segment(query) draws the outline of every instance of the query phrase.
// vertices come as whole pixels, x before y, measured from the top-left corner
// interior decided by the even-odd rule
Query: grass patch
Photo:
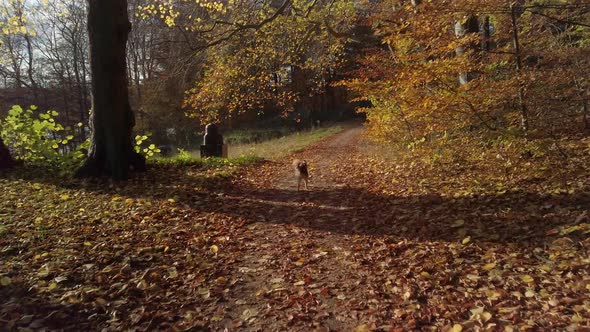
[[[275,128],[273,129],[256,129],[240,130],[236,130],[224,135],[225,143],[231,145],[250,144],[259,143],[270,140],[279,138],[294,133],[288,128]]]
[[[179,149],[177,154],[171,157],[157,157],[150,160],[151,164],[162,166],[167,165],[198,167],[199,168],[208,169],[219,168],[225,166],[247,166],[261,161],[265,159],[272,160],[280,158],[303,150],[308,146],[322,139],[336,134],[342,131],[344,127],[339,125],[293,133],[281,129],[271,130],[249,131],[235,131],[224,137],[225,141],[228,146],[228,152],[229,158],[200,158],[200,152],[197,150],[190,151]]]
[[[264,159],[254,156],[246,156],[234,158],[204,158],[196,157],[187,152],[183,152],[175,157],[167,158],[157,158],[150,161],[156,170],[164,172],[172,169],[183,170],[193,178],[196,187],[201,188],[210,188],[219,185],[221,181],[230,178],[237,171],[243,167],[255,164],[260,162]]]
[[[308,146],[324,138],[339,133],[344,129],[341,125],[335,126],[297,133],[260,143],[230,145],[228,151],[230,158],[251,158],[255,156],[261,158],[273,160],[298,152],[304,149]]]
[[[188,166],[206,169],[212,169],[237,166],[246,166],[254,164],[261,161],[262,158],[254,156],[244,156],[233,158],[201,158],[192,153],[184,152],[173,157],[167,158],[155,158],[149,162],[157,166]]]

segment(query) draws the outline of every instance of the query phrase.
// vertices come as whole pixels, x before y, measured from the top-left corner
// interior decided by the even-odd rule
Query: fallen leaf
[[[585,322],[585,319],[577,313],[576,313],[572,316],[571,321],[574,323],[581,323]]]
[[[0,278],[0,285],[5,286],[7,286],[11,284],[12,282],[11,278],[5,276],[5,277]]]
[[[95,299],[95,302],[98,303],[98,304],[103,306],[107,304],[109,302],[103,298],[99,297]]]
[[[454,228],[462,227],[465,223],[466,222],[462,219],[459,219],[455,221],[452,225],[453,229]]]
[[[483,270],[488,271],[489,271],[495,268],[496,264],[495,262],[491,262],[493,263],[489,263],[483,266]]]
[[[366,324],[361,324],[354,328],[353,332],[369,332],[370,330],[369,326]]]
[[[176,267],[170,267],[168,270],[168,277],[171,278],[176,278],[178,277],[178,273]]]
[[[243,320],[248,320],[258,315],[258,311],[256,309],[252,308],[251,309],[249,308],[250,309],[245,309],[242,314],[241,317]]]
[[[210,247],[210,251],[213,253],[217,254],[219,250],[218,246],[217,245],[213,245]]]
[[[484,312],[484,308],[482,307],[476,307],[470,310],[470,311],[472,315],[472,317],[473,317]]]

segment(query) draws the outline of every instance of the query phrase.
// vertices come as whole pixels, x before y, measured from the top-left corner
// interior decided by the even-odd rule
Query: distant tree
[[[134,117],[129,102],[126,55],[126,44],[131,27],[127,12],[127,0],[88,0],[88,27],[90,46],[90,51],[92,82],[91,88],[92,96],[92,110],[90,118],[90,124],[92,132],[88,157],[84,164],[77,172],[77,176],[81,177],[107,175],[118,180],[127,179],[131,168],[138,171],[145,170],[145,158],[135,152],[132,142],[132,130],[135,124]]]
[[[42,65],[40,81],[45,90],[46,94],[55,96],[53,100],[48,101],[42,100],[43,104],[35,100],[35,104],[58,109],[62,115],[62,122],[67,125],[75,123],[87,123],[90,106],[89,99],[89,86],[88,77],[89,69],[88,46],[88,39],[86,23],[87,16],[86,3],[75,0],[55,0],[48,3],[37,19],[37,27],[42,25],[43,29],[37,28],[38,35],[35,41],[38,57],[37,63]],[[86,137],[86,127],[80,127],[78,141],[84,141]]]
[[[5,64],[9,71],[3,74],[10,75],[15,87],[20,88],[24,86],[31,88],[33,93],[37,94],[37,83],[35,79],[34,66],[34,62],[33,39],[36,33],[32,23],[30,17],[38,8],[38,6],[32,5],[25,0],[9,0],[0,2],[0,46],[0,65]],[[24,69],[27,74],[22,74]]]

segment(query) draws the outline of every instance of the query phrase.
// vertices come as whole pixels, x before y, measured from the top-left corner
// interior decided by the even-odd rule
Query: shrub
[[[14,105],[9,111],[7,116],[4,120],[0,120],[0,135],[11,151],[14,158],[36,166],[59,168],[66,172],[78,166],[85,157],[90,144],[88,138],[75,149],[72,149],[71,144],[74,137],[73,131],[69,133],[71,129],[65,128],[54,119],[60,114],[52,110],[41,113],[35,105],[25,109],[18,105]],[[161,152],[156,146],[148,142],[150,134],[135,136],[135,151],[143,154],[149,159]],[[78,126],[83,126],[80,122]]]
[[[0,133],[5,143],[11,150],[15,158],[33,164],[47,164],[53,166],[61,166],[64,162],[64,155],[61,151],[67,151],[67,145],[75,136],[66,133],[64,127],[55,121],[55,117],[58,116],[58,112],[50,110],[45,112],[37,112],[37,107],[34,105],[25,110],[20,105],[14,105],[9,111],[7,116],[4,120],[0,120]]]

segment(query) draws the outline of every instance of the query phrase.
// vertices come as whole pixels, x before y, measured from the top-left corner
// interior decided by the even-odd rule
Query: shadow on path
[[[248,188],[244,184],[226,190],[206,199],[206,203],[196,197],[198,204],[189,207],[205,211],[217,211],[252,222],[287,224],[338,234],[388,236],[425,241],[461,241],[466,235],[481,241],[497,242],[506,244],[511,243],[526,246],[533,245],[537,246],[553,238],[552,234],[556,228],[574,225],[578,217],[584,214],[590,204],[589,192],[546,196],[525,192],[511,192],[498,196],[484,196],[460,198],[451,198],[434,195],[406,197],[384,196],[357,188],[345,187],[299,192],[293,190]]]

